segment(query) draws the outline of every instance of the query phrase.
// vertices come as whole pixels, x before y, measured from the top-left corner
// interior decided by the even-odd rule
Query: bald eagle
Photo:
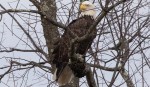
[[[85,75],[84,69],[85,71],[85,54],[86,54],[88,49],[90,48],[93,41],[96,36],[96,28],[93,28],[89,35],[89,37],[80,42],[76,43],[75,44],[74,46],[75,50],[75,54],[79,55],[80,58],[82,58],[78,60],[78,59],[72,63],[69,62],[70,58],[69,57],[69,49],[71,45],[71,40],[72,40],[76,37],[69,32],[71,32],[77,36],[80,37],[85,36],[88,31],[89,27],[93,24],[95,17],[96,11],[94,10],[95,6],[90,2],[89,1],[85,1],[80,4],[80,9],[81,13],[79,18],[75,20],[72,21],[67,27],[64,33],[59,41],[55,44],[57,46],[54,49],[53,53],[54,57],[53,62],[56,66],[56,70],[55,70],[53,78],[59,85],[60,86],[64,85],[70,82],[74,76],[81,78]]]

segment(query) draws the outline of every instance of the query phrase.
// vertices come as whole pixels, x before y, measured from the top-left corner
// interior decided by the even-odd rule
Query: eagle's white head
[[[88,15],[93,17],[94,19],[96,15],[95,7],[96,6],[89,1],[85,1],[80,4],[80,8],[79,8],[81,12],[80,16]]]

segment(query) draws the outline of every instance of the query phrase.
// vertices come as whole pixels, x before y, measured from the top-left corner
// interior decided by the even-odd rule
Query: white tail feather
[[[55,81],[57,79],[56,75],[57,69],[57,67],[53,75],[52,79]]]
[[[74,76],[73,72],[72,71],[69,66],[66,66],[61,73],[61,74],[58,79],[57,82],[59,86],[61,86],[66,85],[66,84],[71,82],[71,81]],[[58,69],[56,69],[53,76],[53,80],[56,80],[57,78],[56,74],[57,70]]]

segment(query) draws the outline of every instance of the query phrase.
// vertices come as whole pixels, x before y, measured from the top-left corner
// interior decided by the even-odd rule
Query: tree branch
[[[90,66],[87,65],[86,68],[88,69],[86,75],[87,82],[89,87],[97,87],[96,82],[95,84],[95,80],[93,74],[93,73]]]
[[[117,67],[109,68],[111,67],[102,66],[97,64],[93,64],[87,63],[87,66],[88,64],[91,68],[92,67],[104,70],[109,71],[116,71],[114,70],[119,71],[120,69],[120,67],[115,68]]]
[[[66,29],[66,26],[63,24],[52,19],[51,15],[45,13],[40,6],[43,6],[41,5],[40,4],[38,1],[34,0],[30,0],[38,9],[42,17],[43,15],[45,19],[46,19],[51,23],[56,26],[61,28]]]
[[[12,67],[12,63],[10,61],[10,65],[9,68],[5,73],[0,75],[0,82],[2,78],[11,71]]]
[[[37,50],[27,50],[14,48],[10,48],[9,50],[0,50],[0,52],[11,52],[15,51],[26,52],[41,52]]]
[[[32,10],[20,9],[8,9],[0,12],[1,15],[9,12],[16,12],[14,13],[19,12],[27,12],[36,13],[40,14],[40,12],[36,10]]]
[[[14,64],[16,64],[20,66],[27,66],[32,65],[30,66],[38,67],[42,69],[43,68],[45,68],[51,71],[51,68],[46,66],[43,66],[43,64],[49,63],[47,62],[41,62],[37,63],[33,61],[31,61],[28,63],[22,63],[15,61],[10,61]]]
[[[34,47],[44,55],[46,56],[44,57],[48,57],[46,53],[41,49],[40,49],[32,38],[29,34],[23,27],[17,20],[13,15],[8,12],[7,12],[18,25],[23,31],[30,40]],[[5,10],[6,10],[1,4],[0,3],[0,7]]]
[[[135,87],[130,76],[129,75],[125,70],[121,70],[120,73],[123,78],[125,81],[127,85],[127,87]]]
[[[39,9],[40,9],[41,4],[39,4],[41,3],[36,0],[28,0],[31,2]]]

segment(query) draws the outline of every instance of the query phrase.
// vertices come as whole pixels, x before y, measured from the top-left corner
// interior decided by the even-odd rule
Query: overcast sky
[[[30,87],[46,87],[49,82],[44,79],[47,78],[50,80],[51,80],[51,74],[43,72],[41,69],[37,68],[34,69],[30,70],[30,72],[27,71],[29,70],[25,70],[13,73],[4,77],[4,78],[0,84],[0,87],[23,87],[24,85]],[[26,45],[17,38],[16,37],[13,33],[17,34],[18,37],[20,37],[26,41],[27,41],[26,37],[23,33],[19,28],[15,22],[6,14],[2,16],[2,19],[0,23],[0,42],[1,40],[0,44],[5,44],[6,47],[10,47],[14,48],[15,47],[17,48],[30,49],[32,48],[32,44],[31,47],[31,48]],[[28,60],[35,61],[41,61],[39,56],[37,54],[33,53],[25,53],[17,52],[13,52],[11,53],[0,53],[0,57],[1,59],[0,64],[1,62],[0,67],[5,66],[6,66],[9,64],[9,60],[7,60],[3,57],[9,57],[20,58],[22,57]],[[22,9],[35,9],[35,7],[31,6],[31,3],[27,0],[21,0],[18,5],[17,2],[17,0],[0,0],[0,4],[1,4],[6,7],[5,8],[9,9],[13,8]],[[42,32],[42,27],[40,23],[37,24],[39,25],[35,25],[38,32]],[[144,75],[147,80],[148,84],[150,84],[150,79],[149,77],[150,73],[145,73]],[[18,83],[12,83],[13,79],[10,79],[14,76],[12,75],[18,76],[18,77],[18,79],[16,79]],[[141,9],[140,12],[144,14],[149,12],[146,11],[150,11],[148,8],[143,9],[145,10]],[[42,45],[45,45],[44,40],[44,38],[41,33],[40,35],[39,33],[39,37],[43,38],[43,39],[41,39]],[[25,28],[28,28],[20,18],[16,16],[20,21]],[[22,73],[27,73],[27,75],[23,78],[25,79],[20,79],[19,77],[20,77],[24,74]],[[69,3],[68,0],[63,0],[61,1],[65,4]],[[123,82],[122,78],[120,81],[116,81],[116,84],[118,84],[121,82]],[[110,76],[114,73],[110,73],[105,76],[112,77]],[[141,77],[138,77],[139,73],[137,76],[137,79],[141,79]],[[0,74],[2,74],[4,72],[0,70]],[[23,82],[24,81],[28,81],[22,84],[19,84]],[[124,85],[120,87],[127,87]],[[136,62],[137,64],[139,63],[140,65],[140,62]],[[108,81],[111,78],[107,78]],[[43,73],[45,75],[42,77]],[[63,22],[66,22],[65,18],[64,19],[65,21]],[[0,48],[3,48],[1,45]],[[121,78],[121,76],[117,77],[120,78]],[[0,11],[2,10],[0,7]],[[31,20],[30,23],[32,22]],[[46,47],[45,50],[46,52]],[[150,54],[148,54],[149,55],[150,57]],[[138,54],[137,57],[138,59]],[[139,87],[141,86],[136,86]],[[146,68],[148,68],[147,66]],[[147,79],[146,77],[147,75]],[[149,79],[149,83],[148,81]],[[8,29],[9,28],[11,29]],[[30,42],[29,43],[30,45]]]

